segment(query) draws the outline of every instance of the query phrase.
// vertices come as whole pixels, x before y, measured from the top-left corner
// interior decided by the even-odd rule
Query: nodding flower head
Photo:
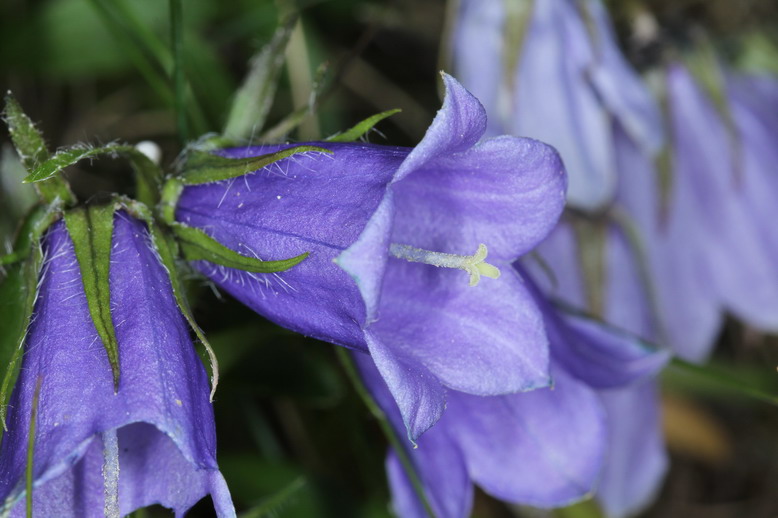
[[[295,155],[256,172],[232,180],[187,187],[178,200],[176,218],[180,223],[200,228],[234,250],[259,254],[267,260],[311,252],[307,259],[290,270],[275,274],[252,274],[201,262],[197,266],[214,282],[269,319],[301,333],[370,354],[400,404],[410,438],[416,438],[442,415],[447,388],[478,395],[504,394],[545,386],[549,383],[547,343],[540,314],[510,263],[540,242],[557,222],[565,201],[566,178],[560,158],[552,148],[534,140],[504,136],[479,142],[487,127],[483,106],[453,78],[444,74],[445,102],[420,143],[414,149],[360,143],[320,142],[311,144],[332,152]],[[291,147],[286,144],[221,150],[220,155],[237,158],[253,157]],[[463,282],[459,269],[467,271],[468,281]],[[489,263],[484,262],[488,246]]]
[[[42,244],[46,258],[33,317],[24,346],[23,363],[9,403],[8,428],[0,447],[0,512],[21,517],[25,511],[28,444],[32,446],[32,503],[34,516],[123,516],[141,507],[157,504],[173,509],[178,517],[202,498],[211,494],[218,517],[235,517],[230,495],[216,462],[214,421],[207,375],[191,341],[189,328],[177,306],[168,277],[152,248],[146,226],[121,211],[114,216],[110,272],[111,313],[115,326],[122,377],[116,389],[109,361],[91,318],[74,247],[65,225],[57,222],[47,233]],[[31,423],[35,433],[30,439]]]

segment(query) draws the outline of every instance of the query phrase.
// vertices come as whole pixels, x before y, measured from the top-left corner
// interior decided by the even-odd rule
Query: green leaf
[[[228,158],[202,151],[194,150],[190,152],[182,169],[179,180],[185,185],[195,185],[219,181],[237,177],[259,170],[277,161],[299,153],[312,152],[331,153],[333,152],[321,147],[305,145],[286,149],[273,153],[254,157],[234,159]]]
[[[352,142],[357,140],[366,134],[379,122],[397,113],[401,112],[401,109],[392,109],[380,113],[367,118],[345,132],[334,135],[327,138],[326,141],[333,142]]]
[[[263,128],[269,111],[272,104],[285,57],[285,51],[298,18],[297,14],[292,14],[282,21],[269,43],[251,60],[249,73],[235,96],[224,131],[224,137],[236,140],[247,139]]]
[[[75,146],[60,151],[53,156],[37,166],[24,180],[25,183],[41,182],[53,178],[64,169],[77,163],[82,160],[103,155],[121,155],[127,158],[136,174],[138,186],[138,195],[142,200],[152,203],[158,201],[158,193],[160,189],[162,174],[161,169],[145,155],[136,148],[129,145],[110,144],[102,147]]]
[[[211,370],[211,388],[210,399],[213,400],[219,380],[219,363],[214,350],[204,333],[195,320],[186,296],[175,259],[178,255],[178,247],[174,238],[162,227],[155,223],[150,209],[142,203],[126,198],[118,197],[117,201],[132,215],[146,222],[150,230],[153,245],[168,276],[179,309],[208,353]]]
[[[265,132],[257,139],[261,142],[276,142],[281,140],[293,130],[301,124],[306,117],[314,111],[320,99],[325,94],[325,77],[327,69],[327,63],[322,63],[317,70],[312,82],[312,89],[308,99],[308,103],[298,108]]]
[[[309,251],[285,260],[263,261],[255,258],[242,255],[226,247],[199,229],[176,223],[171,227],[178,240],[184,256],[187,260],[206,260],[213,263],[228,267],[256,273],[268,273],[285,271],[306,259]]]
[[[3,114],[15,147],[21,158],[25,168],[29,171],[38,167],[49,158],[49,152],[41,134],[37,129],[10,92],[5,96],[5,108]],[[74,203],[75,198],[68,185],[61,179],[54,179],[36,186],[39,194],[46,202],[53,202],[58,198],[69,204]]]
[[[118,391],[120,376],[118,345],[111,312],[109,279],[113,229],[113,217],[117,205],[113,203],[106,206],[81,207],[65,213],[65,220],[68,231],[73,242],[91,317],[107,353],[113,376],[115,390]]]
[[[8,267],[4,278],[0,283],[0,359],[0,365],[5,365],[5,371],[0,388],[0,420],[4,431],[8,397],[18,374],[19,361],[22,355],[24,341],[30,322],[37,296],[38,281],[43,260],[43,256],[39,241],[46,228],[59,217],[59,206],[40,206],[33,209],[19,231],[15,245],[20,260]]]
[[[691,379],[693,388],[699,391],[704,390],[707,386],[710,390],[721,393],[729,393],[750,398],[774,406],[778,406],[778,394],[775,390],[775,385],[774,381],[775,369],[768,367],[758,370],[772,382],[769,386],[759,386],[751,379],[745,381],[731,372],[731,367],[726,370],[710,365],[698,365],[675,357],[670,364],[670,368],[663,371],[663,386],[677,384],[679,380],[673,380],[674,375],[681,374]]]

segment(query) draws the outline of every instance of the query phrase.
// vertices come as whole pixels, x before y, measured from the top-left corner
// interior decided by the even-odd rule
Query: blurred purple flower
[[[506,394],[545,386],[549,383],[547,342],[541,315],[510,263],[543,239],[556,222],[564,204],[565,174],[558,156],[552,148],[534,140],[500,137],[478,143],[486,128],[486,116],[480,103],[450,76],[443,75],[446,88],[445,102],[420,144],[412,149],[356,143],[315,143],[334,153],[297,155],[234,181],[188,187],[179,200],[176,218],[183,223],[204,229],[220,242],[244,254],[274,254],[266,259],[311,252],[309,259],[281,274],[257,275],[200,263],[199,268],[214,282],[267,318],[300,333],[369,353],[399,405],[409,436],[414,440],[439,418],[445,407],[446,388],[474,395]],[[222,151],[228,157],[258,156],[287,146],[261,146]],[[492,267],[475,265],[485,251],[481,243],[488,245],[488,261],[502,272],[499,279],[488,279],[473,287],[479,274],[494,276]],[[452,257],[444,254],[469,254],[479,250],[478,257]],[[468,269],[469,277],[451,268]]]
[[[768,241],[771,231],[764,233],[765,218],[772,219],[773,207],[760,214],[753,200],[748,194],[755,191],[747,186],[766,180],[767,185],[755,185],[757,190],[776,187],[775,181],[770,184],[772,172],[765,176],[754,170],[752,161],[763,157],[762,150],[755,152],[756,136],[741,133],[745,128],[743,118],[734,122],[734,132],[728,132],[726,120],[711,100],[682,65],[674,65],[667,72],[667,86],[673,132],[674,180],[687,177],[692,186],[692,194],[682,202],[695,205],[698,212],[697,231],[711,237],[704,252],[716,296],[725,309],[762,330],[778,330],[778,263],[771,247],[777,240]],[[742,144],[744,152],[738,150]]]
[[[167,275],[150,245],[150,238],[144,225],[120,212],[115,219],[110,275],[112,315],[116,326],[122,375],[119,391],[115,394],[111,370],[90,316],[73,245],[62,222],[49,229],[43,244],[46,260],[22,366],[9,406],[8,429],[0,448],[0,508],[12,516],[25,515],[25,473],[29,428],[36,385],[40,382],[33,462],[33,507],[35,516],[79,517],[122,516],[144,506],[159,504],[173,509],[178,517],[203,497],[210,494],[219,517],[236,516],[230,495],[216,462],[214,422],[206,373],[190,339],[188,326],[178,309]]]
[[[543,313],[551,348],[554,386],[522,394],[482,397],[453,392],[449,396],[447,412],[436,426],[419,439],[418,449],[406,449],[418,474],[433,511],[441,518],[456,518],[470,516],[474,483],[493,496],[511,502],[541,507],[563,506],[591,495],[596,488],[603,471],[609,444],[615,441],[631,440],[631,431],[624,424],[608,421],[602,399],[613,388],[636,382],[656,372],[668,358],[666,352],[652,350],[630,336],[587,319],[570,315],[564,316],[543,299],[528,277],[523,275]],[[426,516],[397,456],[393,451],[386,460],[396,514],[405,518]],[[387,393],[386,387],[366,357],[355,354],[366,384],[397,430],[401,425],[396,406]],[[637,449],[646,454],[652,469],[664,463],[664,451]],[[652,434],[651,407],[641,423],[645,434]],[[612,466],[620,476],[623,462]]]
[[[650,94],[620,52],[606,10],[599,0],[551,0],[508,4],[500,0],[463,0],[460,5],[453,43],[454,67],[466,86],[483,101],[491,118],[490,134],[506,133],[531,136],[549,143],[559,150],[569,175],[568,199],[571,205],[588,210],[601,208],[612,200],[616,190],[617,176],[612,131],[614,118],[632,136],[651,150],[659,149],[662,139],[661,119],[653,107]],[[524,26],[522,15],[529,16]]]

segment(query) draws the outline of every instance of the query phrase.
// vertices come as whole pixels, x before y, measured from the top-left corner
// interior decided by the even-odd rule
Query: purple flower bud
[[[26,455],[33,402],[39,384],[33,467],[33,507],[35,516],[87,517],[125,515],[140,507],[157,504],[174,509],[178,517],[204,496],[211,494],[218,517],[236,516],[229,493],[216,462],[214,424],[206,372],[193,347],[189,330],[172,293],[168,277],[151,246],[146,226],[122,213],[116,213],[110,273],[112,317],[116,328],[122,377],[116,394],[110,365],[91,318],[72,242],[62,222],[55,224],[43,239],[45,261],[33,318],[25,343],[23,364],[9,404],[8,429],[0,447],[0,503],[13,516],[24,516]]]
[[[542,240],[556,222],[564,204],[566,176],[555,150],[535,140],[501,137],[478,143],[485,130],[486,116],[480,103],[450,76],[444,75],[447,97],[421,143],[412,149],[356,143],[314,143],[333,152],[296,155],[233,181],[189,187],[182,193],[175,216],[180,222],[204,229],[213,237],[238,252],[266,259],[286,258],[310,251],[310,256],[298,266],[278,274],[251,274],[204,263],[197,265],[215,283],[264,316],[296,332],[370,353],[398,403],[410,437],[415,439],[438,419],[444,410],[446,388],[476,395],[505,394],[545,386],[549,381],[547,342],[540,313],[510,263]],[[245,157],[271,152],[286,146],[262,146],[222,151],[226,156]]]

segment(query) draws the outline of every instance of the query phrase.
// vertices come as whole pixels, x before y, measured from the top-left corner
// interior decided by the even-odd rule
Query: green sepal
[[[237,141],[249,138],[263,128],[273,101],[279,78],[285,59],[285,51],[298,18],[297,14],[293,13],[283,20],[270,41],[251,61],[249,73],[234,98],[223,134],[226,138]]]
[[[111,313],[110,288],[110,268],[113,228],[113,220],[116,204],[112,203],[106,206],[79,207],[65,213],[65,222],[74,246],[75,253],[79,266],[89,309],[93,322],[106,351],[112,372],[115,390],[118,391],[120,375],[118,344]]]
[[[29,171],[34,170],[47,160],[50,155],[42,135],[37,129],[9,91],[5,98],[5,107],[3,115],[13,142],[25,168]],[[58,178],[53,178],[48,181],[35,185],[40,197],[45,201],[51,203],[58,199],[69,205],[75,203],[75,197],[65,181]]]
[[[176,261],[179,251],[178,245],[175,239],[169,232],[154,221],[151,210],[141,202],[117,196],[116,201],[133,216],[145,222],[149,228],[152,239],[152,243],[162,264],[166,271],[179,309],[186,319],[205,349],[209,357],[211,372],[211,387],[210,398],[212,402],[219,380],[219,363],[214,350],[202,330],[196,322],[187,299]]]
[[[158,166],[136,148],[128,145],[110,144],[102,147],[91,147],[82,145],[70,147],[59,152],[39,165],[24,179],[24,183],[35,183],[54,178],[64,169],[77,163],[82,160],[103,155],[123,155],[129,160],[137,175],[139,197],[156,201],[156,194],[159,190],[162,174]]]
[[[160,167],[144,154],[139,152],[130,154],[127,157],[136,175],[136,198],[140,201],[147,205],[152,206],[156,205],[160,200],[160,192],[162,188],[163,173]]]
[[[286,149],[272,153],[254,157],[233,159],[198,150],[191,150],[178,178],[185,185],[196,185],[234,178],[259,170],[275,162],[299,153],[312,152],[333,153],[329,150],[318,146],[303,145]]]
[[[254,273],[269,273],[285,271],[306,259],[309,251],[285,260],[263,261],[255,258],[242,255],[223,245],[198,228],[188,226],[178,223],[170,226],[178,240],[184,258],[191,261],[198,260],[204,260],[224,266]]]
[[[377,114],[367,118],[362,121],[348,130],[344,132],[333,135],[327,138],[326,141],[333,142],[352,142],[357,140],[368,133],[377,123],[397,113],[401,112],[401,109],[392,109]]]
[[[32,210],[25,220],[17,235],[14,249],[19,259],[5,269],[5,276],[0,283],[0,360],[0,365],[6,365],[0,389],[0,420],[3,430],[7,429],[5,419],[8,399],[18,373],[19,361],[22,357],[24,340],[31,320],[38,289],[38,282],[43,261],[43,255],[40,245],[40,239],[45,231],[60,215],[60,208],[56,205],[47,206],[39,205]]]

